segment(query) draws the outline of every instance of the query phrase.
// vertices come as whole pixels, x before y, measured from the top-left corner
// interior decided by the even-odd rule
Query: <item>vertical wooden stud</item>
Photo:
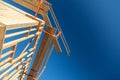
[[[28,27],[28,32],[26,33],[26,37],[28,37],[30,33],[30,31],[32,27]]]
[[[42,41],[41,45],[37,54],[34,62],[31,70],[29,75],[31,75],[35,78],[36,78],[37,72],[37,70],[38,72],[42,64],[44,58],[46,54],[48,48],[49,48],[51,41],[52,43],[53,37],[45,33],[45,34]],[[48,26],[46,31],[54,35],[56,31],[54,28],[49,27]],[[28,79],[26,80],[34,80],[34,79],[28,76]]]
[[[5,34],[6,28],[6,26],[4,24],[0,23],[0,58],[1,60],[2,49],[4,41]]]
[[[11,58],[10,62],[11,64],[14,57],[15,52],[16,50],[17,44],[13,46],[12,49],[13,52],[10,56]]]

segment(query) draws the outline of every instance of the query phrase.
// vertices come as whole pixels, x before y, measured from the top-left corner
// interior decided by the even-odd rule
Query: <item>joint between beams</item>
[[[38,30],[42,32],[43,32],[53,37],[54,38],[58,38],[61,34],[63,32],[59,32],[59,33],[55,35],[56,34],[52,34],[44,30],[40,29]]]
[[[12,46],[12,50],[13,52],[10,56],[11,58],[10,63],[12,63],[14,56],[16,50],[17,44],[16,44]]]
[[[40,28],[40,27],[44,27],[45,23],[44,21],[40,20],[34,16],[32,16],[27,14],[24,16],[26,16],[32,19],[37,21],[38,23],[38,24],[36,27],[38,31]]]

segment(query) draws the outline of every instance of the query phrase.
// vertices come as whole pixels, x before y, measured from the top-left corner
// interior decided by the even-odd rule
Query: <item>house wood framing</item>
[[[48,60],[50,56],[53,49],[54,47],[58,53],[61,53],[62,51],[59,44],[58,39],[58,38],[60,35],[63,42],[68,53],[70,52],[69,48],[67,44],[61,29],[59,26],[59,25],[54,14],[52,15],[55,20],[56,26],[58,27],[54,28],[52,26],[48,16],[48,11],[50,10],[52,14],[53,12],[51,8],[53,6],[48,2],[45,0],[43,2],[38,13],[42,15],[43,19],[44,20],[42,20],[23,11],[1,0],[0,1],[0,44],[0,79],[3,80],[26,80],[24,79],[31,80],[36,80],[40,77],[46,66]],[[25,7],[34,11],[38,8],[37,4],[38,5],[40,0],[12,0],[24,6]],[[24,47],[20,54],[16,56],[18,48],[20,43],[24,43],[25,41],[27,42]],[[32,65],[32,68],[29,67],[30,65],[37,46],[39,47],[39,48],[34,61]],[[41,46],[37,45],[41,36],[42,33],[44,33],[44,36],[42,37]],[[46,30],[44,30],[44,26],[46,25]],[[58,34],[55,33],[58,32]],[[27,70],[31,69],[30,70],[30,71]]]

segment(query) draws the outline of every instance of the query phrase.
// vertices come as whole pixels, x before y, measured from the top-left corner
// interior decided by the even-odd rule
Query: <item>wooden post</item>
[[[45,22],[47,27],[52,27],[51,23],[47,14],[46,14],[42,15],[42,16]]]
[[[26,37],[28,37],[30,33],[32,27],[28,27],[28,32],[26,33]]]
[[[59,43],[57,38],[56,37],[53,41],[54,46],[57,52],[57,53],[61,53],[62,51],[62,50]]]
[[[10,62],[11,64],[14,57],[14,55],[16,50],[17,44],[13,46],[12,51],[14,52],[10,55],[11,59]]]
[[[4,24],[0,23],[0,58],[1,60],[2,49],[4,41],[5,34],[6,26]]]
[[[29,74],[30,75],[32,75],[32,77],[36,78],[37,74],[37,70],[38,72],[41,66],[45,56],[50,45],[53,39],[53,37],[45,33],[44,37],[43,38],[42,42],[37,54],[34,62],[31,70]],[[46,31],[49,32],[49,33],[54,35],[56,30],[54,28],[48,27],[47,27]],[[28,76],[28,80],[34,80],[34,79]]]

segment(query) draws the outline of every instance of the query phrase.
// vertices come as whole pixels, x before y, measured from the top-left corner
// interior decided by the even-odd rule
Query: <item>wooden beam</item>
[[[23,24],[17,24],[11,25],[7,25],[6,30],[10,30],[14,29],[25,28],[29,26],[37,26],[38,25],[37,21],[36,23],[33,23],[29,24],[31,23]],[[16,26],[17,26],[17,27],[16,28]]]
[[[35,52],[31,52],[31,53],[27,55],[27,57],[31,57],[34,53]]]
[[[20,55],[19,57],[14,59],[12,62],[13,63],[7,63],[1,67],[0,66],[0,71],[2,71],[9,67],[10,66],[14,64],[21,59],[27,55],[29,54],[27,53],[31,50],[35,50],[32,48],[27,51],[21,54]]]
[[[12,76],[9,80],[18,80],[20,79],[16,79],[21,75],[19,74],[23,71],[22,70],[18,70],[20,71],[16,72],[16,74]]]
[[[21,62],[19,62],[15,64],[2,74],[1,73],[0,78],[2,78],[7,74],[13,69],[17,66],[20,65]]]
[[[22,41],[35,37],[37,35],[41,34],[41,32],[37,32],[36,34],[32,34],[27,37],[24,37],[10,42],[6,43],[3,45],[3,49],[10,47]]]
[[[0,63],[0,67],[4,64],[5,64],[11,60],[11,58],[9,58],[5,60]]]
[[[50,20],[47,14],[46,14],[42,15],[42,16],[45,22],[47,27],[52,27]]]
[[[53,39],[53,37],[45,33],[45,34],[43,38],[39,49],[34,62],[31,70],[29,74],[30,75],[31,75],[35,78],[37,74],[36,72],[39,71],[39,70],[41,66],[45,56],[50,45]],[[47,27],[46,31],[49,32],[49,33],[54,35],[56,31],[54,28],[48,27]],[[32,78],[28,76],[28,80],[34,80]]]
[[[11,51],[9,51],[1,55],[1,58],[3,58],[13,53],[12,49]]]
[[[28,32],[26,33],[26,37],[28,37],[32,28],[33,27],[28,27]]]
[[[54,46],[57,52],[58,53],[62,53],[62,50],[58,41],[56,37],[53,41]]]
[[[44,28],[45,22],[36,17],[26,14],[26,16],[30,18],[39,22],[37,26],[36,27],[37,30],[42,29]]]
[[[37,26],[38,24],[38,22],[25,16],[25,14],[23,14],[16,10],[10,7],[12,6],[4,4],[4,2],[2,1],[0,1],[0,8],[3,8],[1,9],[0,10],[0,15],[1,19],[0,17],[0,22],[6,25],[6,27],[7,25],[6,30],[16,29],[21,28],[25,28],[27,26]]]
[[[23,31],[17,32],[5,35],[5,38],[10,38],[11,37],[16,36],[29,32],[29,30],[25,30]],[[31,31],[35,31],[37,29],[33,28],[35,29],[31,29]]]
[[[16,50],[17,44],[13,46],[12,49],[13,52],[10,56],[11,60],[10,61],[11,64],[14,58],[14,55]]]
[[[39,35],[37,35],[35,41],[33,45],[33,48],[36,48],[37,43],[39,39]]]
[[[36,11],[37,9],[37,5],[39,2],[40,1],[30,0],[12,0],[15,2],[22,5],[27,8],[33,11]],[[49,2],[46,1],[45,0],[41,6],[40,11],[39,9],[39,14],[47,14],[49,9],[50,9],[51,5]]]
[[[18,70],[14,70],[9,74],[7,76],[4,80],[7,80],[16,74],[17,72],[22,71],[22,65],[19,65]]]

